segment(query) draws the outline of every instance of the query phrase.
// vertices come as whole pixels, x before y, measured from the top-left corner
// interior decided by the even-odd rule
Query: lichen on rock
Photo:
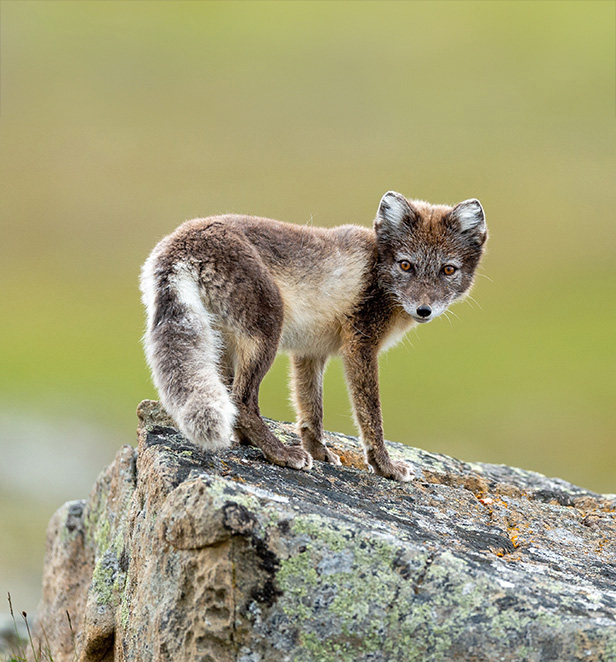
[[[200,660],[210,662],[374,662],[460,660],[547,661],[616,659],[616,499],[533,473],[503,466],[469,463],[392,443],[391,454],[412,464],[417,478],[409,484],[394,483],[367,472],[358,439],[327,432],[326,441],[343,458],[342,467],[317,462],[310,473],[269,465],[257,449],[240,446],[211,454],[186,442],[157,402],[141,403],[137,451],[126,445],[98,479],[87,501],[65,504],[50,521],[42,603],[38,614],[57,662],[75,659],[70,631],[60,615],[68,608],[76,631],[80,661]],[[299,443],[291,425],[268,422],[284,443]]]

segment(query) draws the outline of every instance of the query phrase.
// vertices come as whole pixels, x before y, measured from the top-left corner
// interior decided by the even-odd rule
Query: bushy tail
[[[164,247],[159,245],[143,266],[140,282],[143,301],[146,307],[147,327],[144,337],[145,354],[152,373],[153,381],[165,408],[178,425],[181,432],[191,441],[208,449],[228,447],[231,441],[236,409],[227,390],[220,377],[218,369],[221,348],[219,336],[212,326],[211,316],[201,300],[196,272],[188,265],[175,263],[173,267],[167,269],[161,257]]]

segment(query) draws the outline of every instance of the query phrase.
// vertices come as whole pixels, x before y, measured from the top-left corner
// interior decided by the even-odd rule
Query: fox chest
[[[365,264],[352,252],[339,251],[324,256],[320,263],[313,262],[309,268],[299,267],[282,272],[273,272],[272,275],[281,294],[284,310],[283,324],[279,349],[311,356],[320,356],[324,357],[337,352],[341,345],[342,321],[348,317],[356,305],[365,286]]]
[[[312,300],[307,299],[295,300],[289,304],[285,301],[283,326],[279,346],[280,351],[288,351],[311,356],[324,356],[334,353],[339,349],[341,344],[340,329],[340,312],[335,303],[327,298],[316,298]]]
[[[361,284],[358,279],[340,277],[340,272],[333,271],[330,277],[316,281],[309,277],[302,281],[284,281],[279,284],[284,306],[284,318],[279,348],[283,351],[289,351],[311,356],[326,356],[338,351],[341,345],[341,320],[348,316],[357,300]],[[348,276],[348,271],[343,273]]]

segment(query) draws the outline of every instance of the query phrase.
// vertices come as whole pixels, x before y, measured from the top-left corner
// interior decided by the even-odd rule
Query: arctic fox
[[[142,268],[141,289],[147,315],[145,354],[163,404],[188,439],[210,450],[229,446],[234,432],[240,442],[255,444],[273,464],[309,470],[314,459],[339,464],[339,457],[323,444],[322,409],[322,382],[325,365],[330,355],[341,355],[355,415],[369,465],[381,476],[401,481],[411,480],[411,468],[402,461],[392,461],[385,446],[378,388],[378,351],[399,341],[411,326],[432,321],[469,290],[488,234],[480,201],[471,198],[452,207],[411,200],[391,190],[382,197],[372,229],[349,224],[329,229],[294,225],[264,218],[231,214],[187,221],[157,245]],[[259,386],[279,350],[290,353],[292,388],[302,446],[287,446],[275,437],[259,415]]]

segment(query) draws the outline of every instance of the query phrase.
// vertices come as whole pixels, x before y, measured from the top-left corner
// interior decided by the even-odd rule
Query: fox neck
[[[356,341],[371,344],[377,352],[395,345],[414,324],[414,320],[405,310],[386,279],[383,279],[375,240],[374,253],[371,263],[371,267],[368,271],[369,276],[364,290],[350,320]]]

